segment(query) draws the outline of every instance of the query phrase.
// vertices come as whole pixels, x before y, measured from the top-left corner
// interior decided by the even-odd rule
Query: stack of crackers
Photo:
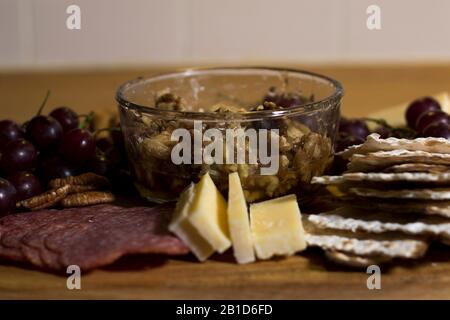
[[[450,245],[450,141],[443,138],[400,139],[396,138],[380,139],[379,134],[371,134],[363,144],[351,147],[337,154],[348,161],[347,171],[338,176],[326,176],[314,177],[312,183],[337,187],[340,195],[333,198],[333,202],[337,204],[337,208],[331,211],[317,214],[303,216],[308,245],[322,247],[325,251],[327,257],[336,262],[354,266],[364,266],[383,263],[396,259],[418,259],[425,254],[430,243],[435,240]]]

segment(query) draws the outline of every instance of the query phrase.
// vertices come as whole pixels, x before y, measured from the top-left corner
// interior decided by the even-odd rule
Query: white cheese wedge
[[[169,226],[169,230],[179,237],[190,249],[193,254],[201,261],[205,261],[210,256],[214,253],[213,247],[205,240],[191,223],[189,220],[189,216],[191,211],[193,201],[195,194],[195,185],[192,183],[180,196],[179,200],[177,203],[175,211]]]
[[[190,222],[204,239],[217,251],[221,253],[228,249],[232,245],[229,236],[227,216],[227,203],[216,187],[208,172],[201,178],[200,182],[196,185],[191,207],[189,209],[190,214],[189,214],[188,218]]]
[[[295,194],[286,196],[251,205],[250,210],[251,231],[257,257],[260,259],[267,259],[275,255],[291,255],[306,248],[305,235],[301,219],[301,215]]]
[[[227,210],[228,222],[232,245],[233,247],[234,255],[238,263],[243,264],[253,262],[255,261],[255,257],[250,227],[248,210],[242,187],[238,173],[234,172],[229,175],[228,209]]]
[[[395,106],[390,107],[379,111],[374,112],[369,114],[368,117],[378,119],[383,119],[387,121],[390,125],[395,126],[402,126],[406,125],[405,114],[407,108],[412,101],[408,101]],[[448,92],[442,92],[431,96],[440,103],[442,110],[450,114],[450,98]]]

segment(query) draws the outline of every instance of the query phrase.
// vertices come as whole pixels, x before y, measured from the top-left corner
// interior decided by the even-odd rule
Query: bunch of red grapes
[[[408,127],[402,128],[395,128],[390,126],[384,120],[372,119],[353,119],[341,118],[339,128],[335,149],[338,152],[344,150],[350,146],[360,144],[364,142],[367,136],[371,133],[367,125],[368,121],[379,123],[373,132],[380,134],[381,138],[395,137],[400,138],[433,137],[442,137],[450,140],[450,117],[446,112],[442,111],[440,104],[434,99],[430,97],[425,97],[413,101],[408,107],[405,113],[405,116]]]
[[[418,136],[427,137],[442,137],[450,140],[450,118],[448,114],[441,110],[441,106],[435,99],[428,97],[424,97],[411,103],[408,108],[405,115],[408,126],[413,129],[418,133]]]
[[[21,126],[10,120],[0,120],[0,214],[12,212],[17,202],[37,195],[45,191],[48,182],[53,179],[66,177],[88,172],[94,172],[106,176],[117,175],[126,165],[123,136],[119,128],[112,128],[108,138],[96,139],[95,134],[88,129],[83,128],[86,123],[80,124],[80,116],[68,107],[58,107],[47,115],[37,115]]]

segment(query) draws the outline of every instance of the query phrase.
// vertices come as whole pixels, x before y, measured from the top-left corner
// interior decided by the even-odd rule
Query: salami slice
[[[159,254],[176,255],[187,254],[189,251],[185,244],[168,231],[168,225],[173,209],[173,205],[162,205],[154,207],[138,207],[126,208],[107,204],[82,208],[58,210],[44,210],[11,215],[0,218],[0,258],[28,262],[39,267],[55,270],[63,270],[69,265],[76,264],[83,270],[87,270],[110,264],[122,256],[129,254]]]

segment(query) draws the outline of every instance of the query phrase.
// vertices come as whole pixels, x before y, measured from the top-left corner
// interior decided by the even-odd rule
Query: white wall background
[[[278,62],[279,63],[381,61],[450,61],[450,0],[175,0],[0,0],[0,68],[84,66],[185,64]],[[381,6],[382,30],[370,32],[366,27],[366,9],[371,3]],[[66,25],[66,7],[74,3],[81,7],[81,30],[67,30]]]

